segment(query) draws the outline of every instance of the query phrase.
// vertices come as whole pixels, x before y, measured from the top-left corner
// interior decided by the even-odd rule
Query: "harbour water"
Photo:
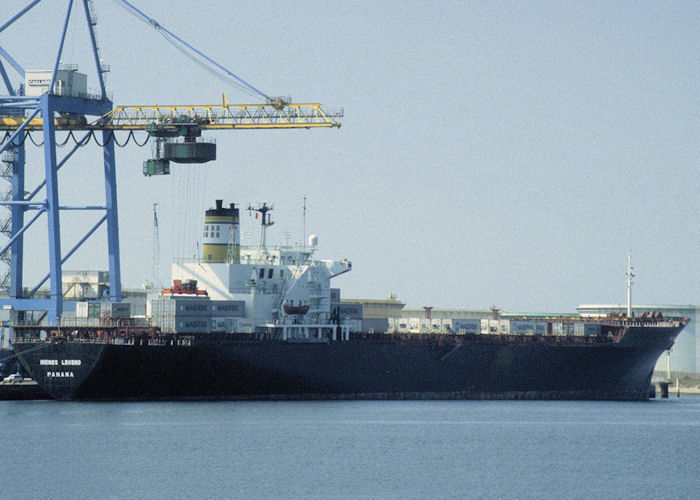
[[[2,453],[0,498],[524,498],[696,498],[700,487],[700,395],[639,403],[542,401],[421,401],[116,403],[62,403],[51,401],[0,401],[0,449]]]

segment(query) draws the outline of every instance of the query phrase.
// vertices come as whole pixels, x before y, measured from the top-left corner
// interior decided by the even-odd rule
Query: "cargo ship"
[[[195,261],[180,260],[173,265],[173,283],[150,302],[150,321],[122,316],[116,303],[96,324],[76,320],[58,325],[14,324],[13,348],[26,370],[48,395],[58,400],[368,399],[561,399],[646,400],[649,396],[652,372],[659,356],[672,345],[688,318],[665,318],[653,311],[636,317],[610,315],[603,317],[525,317],[508,319],[508,328],[494,328],[491,320],[465,324],[460,330],[439,333],[357,332],[339,312],[338,297],[331,290],[331,280],[353,269],[350,260],[314,260],[319,238],[313,235],[303,245],[267,247],[266,232],[272,224],[267,204],[247,209],[261,221],[260,245],[241,247],[239,207],[217,200],[215,207],[205,212],[202,253]]]

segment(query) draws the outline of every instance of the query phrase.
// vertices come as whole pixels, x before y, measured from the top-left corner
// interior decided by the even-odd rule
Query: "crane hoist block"
[[[170,166],[168,160],[160,159],[150,159],[143,162],[143,173],[145,176],[160,175],[166,175],[170,174]]]
[[[208,142],[165,142],[163,152],[163,159],[179,163],[204,163],[216,159],[216,144]]]

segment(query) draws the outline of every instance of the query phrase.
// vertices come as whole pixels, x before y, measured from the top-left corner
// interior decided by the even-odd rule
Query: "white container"
[[[511,320],[510,325],[510,329],[511,333],[521,335],[541,335],[546,334],[547,329],[546,322],[542,321]]]
[[[476,319],[452,319],[452,331],[460,333],[477,333],[481,331],[481,326],[482,320]]]

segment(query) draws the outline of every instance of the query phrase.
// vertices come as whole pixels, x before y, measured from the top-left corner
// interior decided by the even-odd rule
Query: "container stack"
[[[154,326],[159,326],[163,332],[170,333],[197,334],[210,332],[212,306],[208,297],[191,297],[187,298],[164,296],[152,301],[151,309],[152,315],[152,322]]]
[[[116,318],[130,318],[130,304],[124,302],[120,303],[112,302],[76,302],[76,318],[84,319],[89,318],[105,318],[109,319]]]
[[[239,318],[245,317],[245,301],[230,301],[211,301],[211,332],[222,332],[233,333],[238,330],[239,322]]]

